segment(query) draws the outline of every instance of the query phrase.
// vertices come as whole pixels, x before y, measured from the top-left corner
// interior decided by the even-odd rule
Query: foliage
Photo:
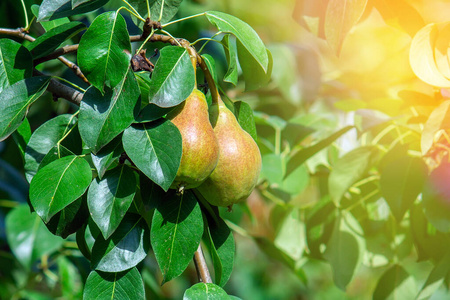
[[[448,249],[450,245],[449,139],[450,63],[448,48],[450,35],[448,4],[441,1],[325,0],[297,0],[293,13],[289,1],[243,1],[234,4],[198,3],[191,1],[137,1],[71,0],[53,1],[25,1],[25,11],[17,1],[4,1],[26,21],[19,25],[11,21],[3,27],[26,26],[25,30],[0,28],[0,200],[1,240],[0,295],[13,299],[77,298],[94,299],[213,299],[217,298],[270,299],[312,298],[435,299],[448,296],[450,269]],[[264,162],[257,187],[246,203],[235,205],[232,211],[210,205],[196,189],[179,192],[170,188],[179,167],[182,151],[182,138],[176,126],[164,116],[184,101],[196,85],[205,90],[210,105],[219,90],[240,124],[257,142]],[[195,272],[204,273],[202,247],[213,282],[199,282]],[[195,56],[197,71],[191,61]]]

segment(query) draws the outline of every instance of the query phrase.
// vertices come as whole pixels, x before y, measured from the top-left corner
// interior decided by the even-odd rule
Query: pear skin
[[[218,206],[229,207],[236,203],[246,200],[254,188],[258,180],[262,162],[261,155],[258,146],[250,135],[241,128],[234,115],[219,98],[218,104],[211,105],[210,110],[210,118],[219,146],[219,160],[217,165],[211,175],[197,188],[203,196],[210,204]]]
[[[182,137],[182,154],[180,166],[171,188],[182,189],[188,189],[197,187],[208,177],[217,165],[219,157],[219,146],[209,119],[208,106],[204,94],[197,89],[194,89],[190,96],[181,104],[167,115],[167,118],[171,120],[178,128]]]

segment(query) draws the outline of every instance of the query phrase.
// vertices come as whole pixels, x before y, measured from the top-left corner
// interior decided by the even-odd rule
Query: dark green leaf
[[[229,299],[229,297],[225,291],[219,286],[212,283],[203,283],[201,282],[194,285],[185,291],[183,298],[183,300],[216,300]]]
[[[20,44],[10,39],[0,39],[0,94],[3,89],[19,81],[31,76],[33,67],[31,55],[27,49]]]
[[[134,111],[139,99],[139,89],[133,73],[130,70],[127,75],[123,79],[113,90],[107,88],[104,96],[100,91],[94,87],[90,87],[86,92],[81,103],[80,107],[79,128],[82,139],[91,150],[95,153],[111,141],[131,124],[134,120]]]
[[[149,233],[147,224],[141,216],[133,214],[126,214],[119,226],[111,236],[111,237],[105,240],[102,235],[97,236],[92,251],[92,258],[91,262],[92,268],[98,271],[113,272],[120,272],[134,267],[146,257],[149,249]]]
[[[52,148],[45,156],[42,160],[39,166],[38,170],[42,168],[52,162],[56,160],[66,156],[75,155],[74,153],[62,145],[58,144]]]
[[[208,222],[208,226],[206,244],[210,252],[214,267],[215,281],[216,284],[223,287],[229,279],[232,271],[234,262],[235,246],[233,235],[231,231],[222,219],[218,219],[218,223],[214,222]]]
[[[373,300],[388,300],[403,299],[407,300],[411,299],[415,299],[417,288],[413,277],[410,276],[401,266],[396,264],[386,271],[381,277],[378,282],[375,290],[373,294]]]
[[[151,103],[147,105],[140,111],[140,112],[136,120],[136,121],[140,123],[149,122],[157,120],[161,118],[174,109],[176,107],[167,107],[169,108],[160,107],[152,103]]]
[[[174,17],[177,12],[182,0],[164,0],[164,5],[160,22],[163,24],[168,22]],[[150,0],[148,1],[150,8],[151,20],[155,21],[159,19],[161,12],[161,7],[163,0]],[[144,19],[148,17],[147,4],[145,1],[137,0],[131,0],[127,2],[129,2],[139,13]],[[140,22],[137,18],[133,18],[138,26],[141,27]]]
[[[402,151],[398,151],[398,153],[388,153],[380,164],[394,154],[395,158],[384,164],[384,166],[381,171],[380,182],[380,189],[382,194],[389,206],[393,214],[397,221],[401,221],[405,213],[411,206],[417,197],[421,192],[426,180],[428,169],[426,165],[422,159],[418,157],[412,157],[408,155],[406,149]],[[397,151],[398,148],[394,148],[390,151]]]
[[[87,201],[90,213],[93,220],[97,225],[102,233],[105,239],[109,238],[119,225],[132,202],[136,191],[136,176],[134,171],[124,164],[107,172],[101,180],[97,179],[92,182],[89,188]]]
[[[151,83],[149,90],[149,102],[157,105],[161,107],[172,107],[177,105],[186,99],[191,93],[194,88],[195,82],[195,74],[189,54],[184,48],[171,46],[166,46],[160,52],[160,57],[156,63],[155,68],[152,74]]]
[[[101,180],[107,170],[115,160],[118,160],[121,155],[124,151],[121,140],[123,136],[119,136],[114,139],[104,147],[100,151],[95,154],[91,152],[91,158],[94,165],[97,170],[98,176]]]
[[[256,62],[265,74],[269,74],[270,64],[267,50],[258,35],[251,26],[236,17],[222,12],[214,11],[207,11],[205,14],[209,21],[220,31],[233,34],[249,56]],[[239,58],[241,65],[242,63],[241,58]],[[239,51],[239,45],[238,47],[238,53]]]
[[[270,51],[266,49],[269,63],[268,64],[268,69],[264,70],[259,63],[243,45],[240,40],[236,40],[236,44],[239,63],[241,67],[245,83],[245,90],[248,91],[254,90],[266,86],[269,81],[271,77],[273,61],[272,56]]]
[[[228,68],[227,72],[224,77],[223,81],[231,83],[236,86],[238,79],[237,53],[236,47],[234,43],[230,41],[229,36],[231,35],[227,34],[222,39],[222,43],[224,47],[224,50],[225,54],[228,64]]]
[[[24,159],[25,151],[28,142],[29,142],[31,135],[31,129],[30,124],[27,118],[24,118],[23,122],[21,124],[17,129],[12,135],[12,136],[22,155],[23,160]]]
[[[66,156],[51,163],[38,171],[30,183],[30,200],[37,214],[47,223],[50,219],[53,216],[81,196],[86,190],[91,182],[92,176],[91,170],[89,164],[85,159],[74,156]]]
[[[35,130],[30,139],[25,150],[25,171],[26,179],[30,182],[33,177],[36,173],[42,160],[51,149],[56,146],[61,139],[74,129],[74,127],[77,123],[77,119],[75,115],[64,114],[49,120]],[[79,147],[81,151],[81,142]]]
[[[218,82],[216,64],[214,59],[211,55],[207,54],[205,54],[201,56],[204,60],[211,74],[216,85],[217,86],[219,86]]]
[[[450,273],[450,253],[447,253],[434,267],[430,273],[426,281],[415,299],[420,300],[429,299],[439,287],[441,287],[445,279]]]
[[[30,105],[35,101],[46,91],[50,78],[48,77],[31,77],[17,82],[3,89],[0,95],[0,111],[2,112],[0,116],[0,141],[5,139],[19,127],[27,113]]]
[[[378,156],[378,149],[374,146],[365,146],[363,147],[357,148],[347,153],[337,161],[330,173],[328,185],[331,200],[338,204],[345,193],[355,182],[363,177],[374,164]]]
[[[83,196],[74,201],[52,217],[46,225],[49,231],[56,235],[66,238],[71,234],[77,232],[87,221],[89,216],[89,212],[87,206],[85,197]]]
[[[38,18],[37,21],[39,22],[52,20],[65,17],[71,16],[88,12],[95,10],[101,7],[106,4],[110,0],[92,0],[76,7],[77,8],[72,8],[71,0],[43,0],[41,5],[40,5]]]
[[[330,263],[333,271],[333,278],[336,285],[343,290],[345,290],[347,285],[352,279],[356,270],[362,262],[363,255],[365,251],[365,240],[362,238],[363,234],[362,230],[357,220],[350,214],[341,215],[336,219],[331,237],[327,244],[327,247],[324,256]]]
[[[79,65],[83,73],[90,82],[94,86],[103,93],[105,85],[112,88],[121,82],[128,71],[130,65],[131,53],[131,45],[125,21],[121,15],[115,12],[105,12],[97,17],[88,29],[83,35],[80,41],[77,56]]]
[[[331,135],[325,139],[309,147],[302,149],[289,159],[285,176],[287,176],[290,174],[307,160],[314,155],[331,144],[338,138],[354,127],[352,126],[348,126],[343,128]]]
[[[167,282],[181,275],[188,265],[199,245],[203,232],[203,220],[201,210],[197,200],[190,190],[186,190],[184,194],[178,195],[172,189],[165,199],[160,199],[154,214],[151,227],[151,244],[161,271],[163,276],[163,283]]]
[[[65,23],[69,23],[71,21],[66,17],[62,18],[61,18],[51,21],[46,21],[38,22],[41,24],[45,31],[48,31],[55,27],[56,27]],[[39,14],[39,10],[40,6],[35,4],[31,6],[31,10],[34,16],[37,18]]]
[[[237,101],[235,102],[234,103],[234,109],[236,117],[241,127],[250,134],[255,141],[257,141],[257,135],[254,117],[253,115],[253,111],[250,106],[246,103],[241,101]]]
[[[74,8],[82,4],[93,0],[71,0],[72,9],[73,8]]]
[[[52,235],[45,227],[41,220],[35,213],[30,213],[29,205],[20,205],[9,212],[6,218],[6,232],[8,244],[15,256],[25,268],[30,269],[31,265],[43,255],[52,253],[61,247],[64,241],[60,238]]]
[[[154,182],[167,191],[171,185],[176,175],[181,161],[182,149],[182,144],[181,135],[176,126],[167,120],[160,120],[149,124],[133,125],[126,129],[123,135],[123,146],[127,154],[139,169]]]
[[[40,36],[33,42],[27,46],[33,57],[35,59],[45,56],[51,53],[59,47],[65,40],[69,39],[87,27],[81,22],[74,21],[69,23],[65,23],[51,29],[44,34]]]
[[[144,284],[141,276],[139,272],[135,267],[127,271],[119,273],[108,273],[93,271],[92,270],[87,279],[83,295],[83,299],[104,300],[136,300],[145,299],[145,295]]]

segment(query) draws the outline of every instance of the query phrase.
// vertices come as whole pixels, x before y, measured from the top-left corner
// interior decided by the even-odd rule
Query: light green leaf
[[[131,56],[131,45],[125,19],[119,14],[115,12],[105,12],[97,17],[83,35],[80,41],[77,56],[79,65],[83,73],[93,86],[100,90],[103,94],[105,85],[111,88],[113,88],[122,81],[129,69]]]
[[[250,134],[255,141],[257,141],[258,136],[257,135],[254,117],[253,115],[253,111],[250,106],[246,103],[242,101],[238,101],[234,102],[234,111],[237,119],[241,127]]]
[[[417,289],[414,278],[407,273],[402,266],[396,264],[386,271],[381,277],[378,282],[375,290],[373,294],[373,300],[394,300],[399,299],[410,300],[415,299]]]
[[[27,113],[29,106],[41,96],[45,92],[50,80],[49,77],[44,76],[42,77],[33,77],[24,79],[13,84],[3,89],[0,94],[0,111],[2,112],[0,115],[0,141],[4,140],[10,135],[19,127]]]
[[[92,176],[91,170],[88,162],[82,158],[73,155],[64,157],[53,162],[38,171],[30,183],[30,201],[38,215],[47,223],[50,218],[70,204],[82,195],[86,190],[91,182]]]
[[[119,273],[107,273],[95,271],[91,271],[86,281],[85,287],[83,295],[83,299],[102,300],[145,300],[145,292],[143,280],[139,272],[135,267],[129,270]]]
[[[194,285],[185,291],[183,298],[183,300],[223,300],[230,299],[226,292],[220,287],[212,283],[203,283],[201,282]]]
[[[196,198],[190,190],[186,190],[183,194],[179,195],[173,190],[162,199],[159,199],[152,221],[151,230],[151,243],[157,261],[163,276],[163,283],[167,282],[181,275],[192,259],[194,254],[198,247],[203,233],[203,220],[201,210]]]
[[[430,273],[426,281],[415,299],[420,300],[429,299],[439,287],[441,287],[444,282],[445,278],[447,277],[450,272],[450,253],[447,253],[434,267]]]
[[[436,134],[439,130],[444,129],[450,128],[450,100],[442,102],[438,107],[436,107],[433,111],[428,118],[424,126],[423,131],[421,137],[421,146],[422,154],[426,155],[427,153],[432,147],[434,143],[434,139]]]
[[[231,40],[230,42],[230,35],[226,34],[222,39],[221,43],[223,44],[225,54],[228,64],[228,69],[225,75],[223,80],[232,84],[236,86],[238,79],[237,53],[236,46]]]
[[[281,226],[276,235],[274,242],[275,246],[286,253],[288,255],[294,260],[297,261],[301,258],[306,246],[305,243],[306,239],[305,232],[305,224],[301,220],[300,213],[298,209],[293,209],[285,218]]]
[[[65,17],[57,19],[50,21],[43,21],[39,22],[42,26],[46,32],[56,27],[65,23],[69,23],[70,22],[69,18]],[[31,7],[31,10],[34,16],[37,18],[39,14],[39,10],[40,6],[35,4],[34,3]]]
[[[8,213],[6,217],[6,235],[8,242],[8,244],[16,258],[26,269],[30,269],[33,263],[37,261],[43,254],[51,254],[62,246],[64,240],[51,234],[45,227],[40,218],[34,213],[30,213],[30,209],[28,205],[19,205]]]
[[[172,107],[177,105],[186,99],[191,93],[194,88],[195,82],[195,74],[189,54],[184,48],[171,46],[166,46],[160,52],[160,56],[155,65],[149,88],[149,102],[155,104],[160,107]]]

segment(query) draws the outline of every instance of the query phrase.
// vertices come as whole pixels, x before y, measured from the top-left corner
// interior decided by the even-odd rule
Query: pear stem
[[[203,253],[200,243],[198,247],[198,248],[194,255],[194,262],[199,280],[201,282],[208,283],[212,283],[212,279],[209,272]]]

